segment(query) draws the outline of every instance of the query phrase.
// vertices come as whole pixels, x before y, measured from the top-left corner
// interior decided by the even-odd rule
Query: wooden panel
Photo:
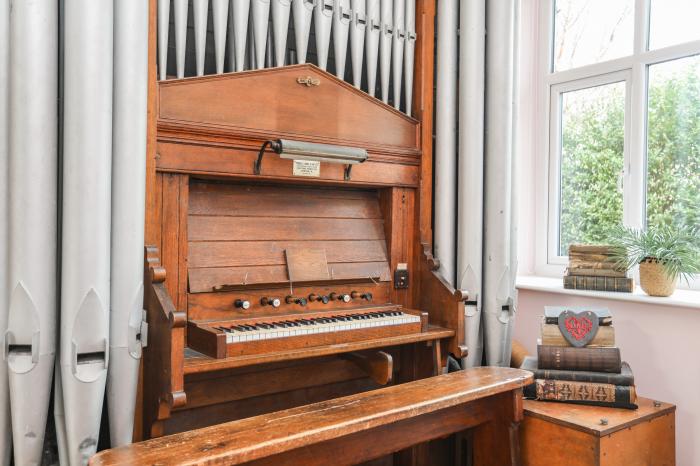
[[[190,268],[256,265],[285,265],[285,258],[284,251],[288,249],[296,249],[310,246],[325,249],[328,263],[361,262],[378,262],[387,261],[387,255],[386,244],[384,240],[356,240],[344,241],[250,241],[240,242],[218,241],[205,241],[191,242],[189,246],[189,259],[188,264]]]
[[[217,144],[183,144],[181,138],[165,139],[159,134],[157,168],[161,171],[187,173],[220,177],[229,177],[233,176],[259,182],[282,180],[289,182],[323,185],[363,186],[367,185],[378,186],[417,186],[420,178],[420,168],[417,159],[378,158],[371,154],[369,161],[353,166],[351,181],[344,181],[344,166],[339,164],[321,163],[320,178],[304,178],[292,175],[292,161],[274,156],[266,156],[261,175],[253,175],[253,164],[257,157],[261,142],[245,147],[228,147]]]
[[[625,429],[600,438],[600,465],[605,466],[614,466],[618,465],[633,466],[644,466],[648,465],[663,466],[675,466],[676,462],[675,451],[675,415],[672,413],[656,418],[652,421],[640,423]]]
[[[255,372],[244,374],[235,374],[228,376],[186,381],[185,388],[188,395],[188,409],[278,393],[286,392],[319,385],[323,385],[367,377],[367,373],[351,362],[336,357],[328,361],[320,362],[314,359],[308,363],[274,370],[263,373]]]
[[[159,122],[169,122],[171,129],[176,123],[187,131],[188,124],[200,131],[221,136],[228,133],[247,134],[253,137],[260,135],[304,139],[322,140],[331,143],[379,147],[390,146],[406,148],[417,148],[417,121],[312,65],[300,65],[188,79],[159,82]],[[296,78],[310,76],[319,80],[319,86],[307,86],[298,84]]]
[[[304,255],[313,250],[326,255],[328,275],[323,266],[323,274],[292,279],[296,282],[304,283],[340,280],[389,280],[388,256],[384,236],[384,224],[376,191],[349,189],[311,189],[304,187],[195,182],[192,186],[188,237],[192,253],[189,268],[189,291],[193,293],[219,291],[233,287],[268,284],[289,284],[289,262],[285,252],[299,251]]]
[[[343,310],[371,304],[361,299],[352,299],[347,303],[336,301],[326,304],[317,301],[309,302],[303,308],[296,304],[287,304],[284,300],[290,289],[270,288],[253,289],[247,288],[228,292],[190,294],[188,300],[188,319],[193,320],[218,320],[250,316],[268,316],[288,314],[294,312],[334,309]],[[355,283],[330,286],[294,286],[293,291],[295,296],[307,297],[312,293],[319,295],[328,295],[332,292],[350,294],[353,290],[362,293],[370,292],[373,296],[372,303],[385,303],[389,301],[388,283]],[[262,297],[277,298],[281,300],[281,305],[278,309],[271,306],[263,306],[259,303]],[[247,310],[235,308],[234,303],[236,299],[248,300],[251,304],[251,308]]]
[[[297,217],[366,218],[381,219],[381,213],[376,202],[377,194],[373,191],[326,188],[319,187],[313,188],[262,185],[253,187],[220,183],[200,183],[193,183],[191,188],[189,212],[193,215],[245,216],[262,217],[274,215],[280,217]],[[253,189],[255,193],[253,197],[249,194]],[[337,202],[340,198],[344,202]]]
[[[190,216],[189,225],[189,241],[230,241],[263,240],[326,240],[331,238],[339,240],[357,240],[368,239],[375,240],[384,238],[383,225],[382,220],[370,219],[335,219],[331,221],[327,219],[309,218],[300,219],[294,218],[267,218],[263,219],[251,217],[199,216]]]
[[[521,446],[523,466],[547,466],[556,465],[579,466],[591,466],[598,465],[599,452],[596,438],[582,432],[562,427],[537,418],[526,416],[521,427]]]
[[[246,266],[242,267],[200,268],[189,270],[189,289],[191,293],[195,293],[216,291],[230,287],[239,287],[244,285],[275,284],[288,283],[289,279],[286,266]],[[368,282],[372,280],[385,281],[391,280],[387,262],[360,262],[356,263],[328,263],[332,280],[354,280],[363,279]]]

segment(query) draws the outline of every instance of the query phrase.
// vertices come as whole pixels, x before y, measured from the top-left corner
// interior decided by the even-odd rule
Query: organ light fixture
[[[347,182],[350,178],[352,165],[365,162],[368,157],[367,151],[364,149],[350,147],[297,141],[282,139],[265,141],[261,147],[256,161],[254,165],[254,172],[257,176],[261,173],[262,159],[268,146],[274,152],[284,159],[304,160],[324,162],[346,164],[344,178]]]

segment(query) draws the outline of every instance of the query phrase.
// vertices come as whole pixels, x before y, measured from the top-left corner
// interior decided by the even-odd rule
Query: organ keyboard
[[[223,321],[191,322],[188,328],[188,335],[191,348],[209,356],[220,358],[307,347],[343,343],[376,338],[386,335],[403,335],[416,334],[426,331],[428,327],[428,313],[406,309],[399,305],[384,305],[344,310],[335,310],[320,312],[308,312],[301,314],[290,314]]]

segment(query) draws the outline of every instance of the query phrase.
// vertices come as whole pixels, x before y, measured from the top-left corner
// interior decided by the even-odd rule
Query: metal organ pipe
[[[306,59],[310,33],[311,22],[316,0],[293,0],[293,12],[297,58],[297,63],[305,63]]]
[[[370,96],[375,96],[376,90],[377,66],[379,54],[379,45],[381,32],[382,28],[380,6],[380,0],[367,0],[366,7],[367,20],[365,37],[366,57],[368,92]]]
[[[353,83],[356,88],[360,88],[363,64],[363,59],[366,29],[367,25],[366,8],[366,0],[352,0],[352,19],[350,25],[350,42]]]
[[[275,60],[275,66],[282,67],[285,63],[285,55],[291,5],[291,0],[272,0],[272,6],[271,4],[272,14],[273,37]]]
[[[58,3],[49,1],[37,2],[11,0],[10,18],[9,109],[11,117],[9,125],[9,179],[10,193],[9,216],[9,311],[7,330],[3,329],[8,371],[15,465],[41,464],[43,443],[49,404],[56,347],[56,336],[57,180],[58,167],[57,136],[58,66]]]
[[[10,35],[10,5],[9,0],[0,0],[0,344],[4,348],[5,331],[7,327],[9,296],[8,288],[9,280],[8,274],[9,270],[8,252],[9,236],[9,166],[8,162],[9,154],[9,103]],[[7,365],[3,360],[0,364],[0,465],[5,466],[10,464],[10,456],[12,449],[12,432],[10,422],[10,406]]]
[[[265,64],[265,56],[268,33],[268,25],[270,13],[270,0],[252,0],[253,35],[253,39],[255,54],[255,68],[260,69],[264,68]]]
[[[195,49],[196,71],[197,76],[203,76],[204,72],[206,53],[207,25],[208,15],[208,6],[209,0],[193,0],[194,33],[195,41]]]
[[[226,41],[227,24],[229,13],[229,0],[212,0],[213,27],[214,31],[215,57],[216,73],[219,74],[223,73],[224,68]]]
[[[141,0],[119,0],[115,3],[114,32],[114,77],[112,163],[111,282],[110,345],[107,390],[111,443],[112,447],[128,444],[132,441],[139,367],[141,355],[141,324],[143,320],[143,279],[146,166],[148,68],[148,26],[149,18],[148,3]]]
[[[393,5],[394,13],[393,17],[394,31],[392,42],[392,63],[393,85],[393,104],[396,109],[400,109],[401,98],[404,51],[405,35],[405,0],[395,0]]]
[[[64,61],[66,73],[64,85],[63,140],[63,215],[60,360],[69,464],[84,464],[96,449],[102,411],[109,352],[110,257],[113,66],[113,24],[114,2],[110,0],[65,0],[65,23]]]
[[[317,64],[321,69],[326,70],[329,50],[331,29],[333,20],[334,4],[334,0],[317,0],[314,12],[314,16],[317,56]]]
[[[405,108],[408,115],[412,115],[413,80],[414,76],[415,48],[415,44],[417,36],[415,26],[416,0],[406,0],[405,23],[404,73],[405,77]]]
[[[458,0],[443,0],[438,3],[437,32],[436,100],[441,103],[436,108],[435,173],[435,197],[434,252],[440,263],[439,273],[451,284],[455,284],[455,226],[456,192],[457,104],[457,79],[458,63],[457,59],[458,21]]]
[[[233,70],[238,72],[244,70],[247,34],[248,34],[248,20],[251,0],[232,0],[231,17],[229,24],[229,61]]]
[[[491,77],[486,98],[489,111],[486,118],[485,201],[489,208],[484,211],[484,260],[488,260],[484,275],[483,315],[486,344],[486,360],[488,365],[508,366],[510,362],[510,335],[515,314],[515,258],[512,250],[511,225],[512,212],[513,142],[512,138],[514,83],[513,67],[515,6],[513,2],[489,2],[487,16],[489,36],[486,48],[487,74]]]
[[[352,21],[352,12],[350,6],[350,0],[335,0],[334,6],[333,27],[332,26],[333,34],[334,52],[335,58],[336,76],[341,79],[344,79],[345,68],[348,44],[348,37],[350,24]]]
[[[170,7],[170,0],[158,0],[157,11],[158,33],[158,57],[159,79],[165,80],[167,76],[168,43]]]
[[[379,40],[380,76],[381,98],[384,103],[388,103],[389,97],[390,78],[391,70],[391,53],[394,30],[393,15],[393,0],[380,0],[381,31]]]
[[[188,17],[188,0],[174,0],[174,18],[175,36],[176,58],[176,72],[177,78],[183,78],[185,73],[186,46]]]
[[[484,88],[486,0],[475,0],[462,4],[460,15],[460,36],[459,137],[458,228],[458,242],[457,287],[468,292],[470,301],[465,307],[465,341],[470,350],[465,362],[467,367],[480,366],[483,350],[481,334],[482,278],[483,238],[481,226],[483,222],[484,184]]]

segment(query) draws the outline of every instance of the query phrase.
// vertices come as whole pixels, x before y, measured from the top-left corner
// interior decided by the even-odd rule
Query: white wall
[[[682,466],[700,466],[700,308],[663,306],[633,302],[614,301],[538,291],[521,290],[519,294],[519,305],[514,338],[523,344],[532,354],[536,354],[536,341],[539,336],[540,317],[545,305],[581,306],[585,305],[606,306],[611,310],[616,333],[616,343],[620,347],[623,359],[629,363],[634,373],[637,391],[640,396],[672,403],[677,406],[676,427],[677,465]]]

